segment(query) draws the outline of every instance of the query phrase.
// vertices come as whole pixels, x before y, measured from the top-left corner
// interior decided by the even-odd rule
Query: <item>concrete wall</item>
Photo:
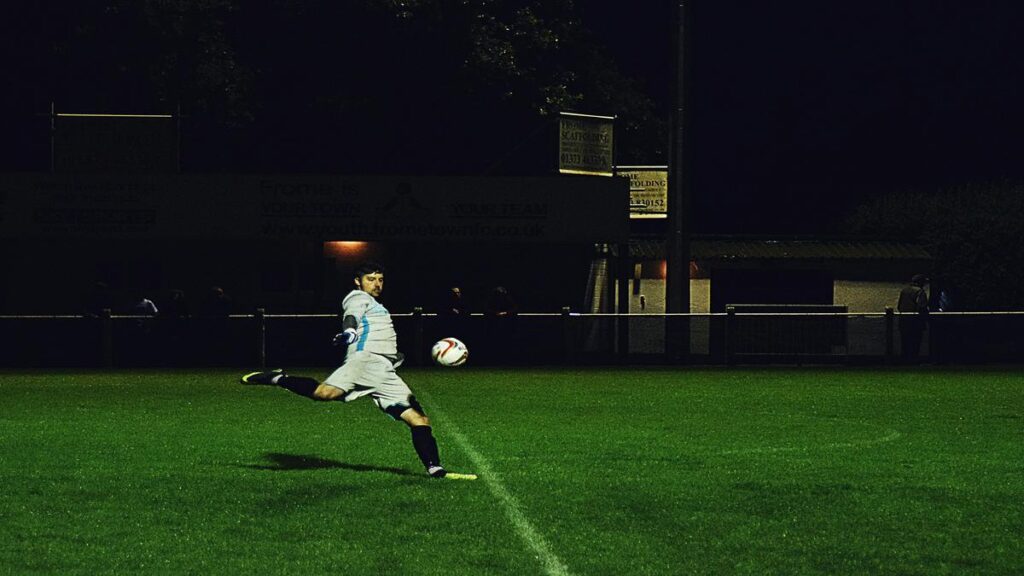
[[[850,313],[881,313],[888,307],[896,307],[899,293],[904,284],[900,282],[884,281],[835,280],[833,302],[837,305],[846,305]],[[640,292],[644,297],[644,307],[641,309],[640,296],[633,294],[633,280],[629,280],[630,300],[630,313],[659,314],[665,312],[665,281],[661,279],[642,279]],[[705,279],[690,279],[691,304],[690,312],[698,314],[710,313],[711,280]]]
[[[899,294],[904,284],[899,282],[884,281],[836,280],[834,284],[834,304],[847,306],[850,313],[883,313],[886,307],[895,307],[897,303]]]
[[[665,324],[662,318],[657,316],[665,311],[665,281],[660,279],[642,279],[640,292],[644,297],[644,308],[640,307],[640,296],[632,293],[633,280],[630,280],[630,313],[652,315],[635,317],[630,320],[630,349],[632,353],[645,354],[658,354],[664,351]],[[850,313],[882,313],[887,306],[895,307],[903,283],[891,281],[836,280],[834,284],[834,304],[847,306]],[[850,329],[851,354],[879,355],[884,353],[884,341],[879,339],[881,318],[851,320]],[[690,279],[691,301],[690,312],[697,314],[705,314],[710,312],[711,279]],[[710,325],[714,320],[704,317],[691,320],[691,351],[697,355],[710,353]]]

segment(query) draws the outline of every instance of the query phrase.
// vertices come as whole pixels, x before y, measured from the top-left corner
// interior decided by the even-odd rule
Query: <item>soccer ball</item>
[[[468,349],[464,343],[457,339],[452,337],[448,337],[440,340],[433,345],[431,351],[431,357],[435,363],[441,366],[452,367],[459,366],[463,364],[467,361],[469,353]]]

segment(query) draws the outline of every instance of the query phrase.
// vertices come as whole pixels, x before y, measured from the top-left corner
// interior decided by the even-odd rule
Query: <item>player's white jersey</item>
[[[353,316],[358,323],[355,341],[347,347],[349,352],[365,351],[388,356],[393,356],[397,354],[397,337],[389,311],[369,294],[361,290],[356,289],[349,293],[343,300],[343,316]]]

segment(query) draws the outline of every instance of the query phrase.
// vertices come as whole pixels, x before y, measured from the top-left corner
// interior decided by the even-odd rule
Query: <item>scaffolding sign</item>
[[[601,116],[562,112],[559,116],[559,173],[570,174],[609,176],[614,176],[614,116]]]

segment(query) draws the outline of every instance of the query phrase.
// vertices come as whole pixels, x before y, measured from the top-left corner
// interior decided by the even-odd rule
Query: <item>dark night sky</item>
[[[861,200],[892,190],[934,191],[942,187],[1007,179],[1019,182],[1024,174],[1024,33],[1024,7],[1012,1],[968,1],[906,0],[857,2],[715,0],[690,3],[693,45],[692,98],[696,229],[711,232],[824,232]],[[667,110],[671,65],[667,23],[653,15],[676,4],[656,1],[627,10],[585,6],[596,32],[616,39],[613,48],[623,66],[645,80]]]

